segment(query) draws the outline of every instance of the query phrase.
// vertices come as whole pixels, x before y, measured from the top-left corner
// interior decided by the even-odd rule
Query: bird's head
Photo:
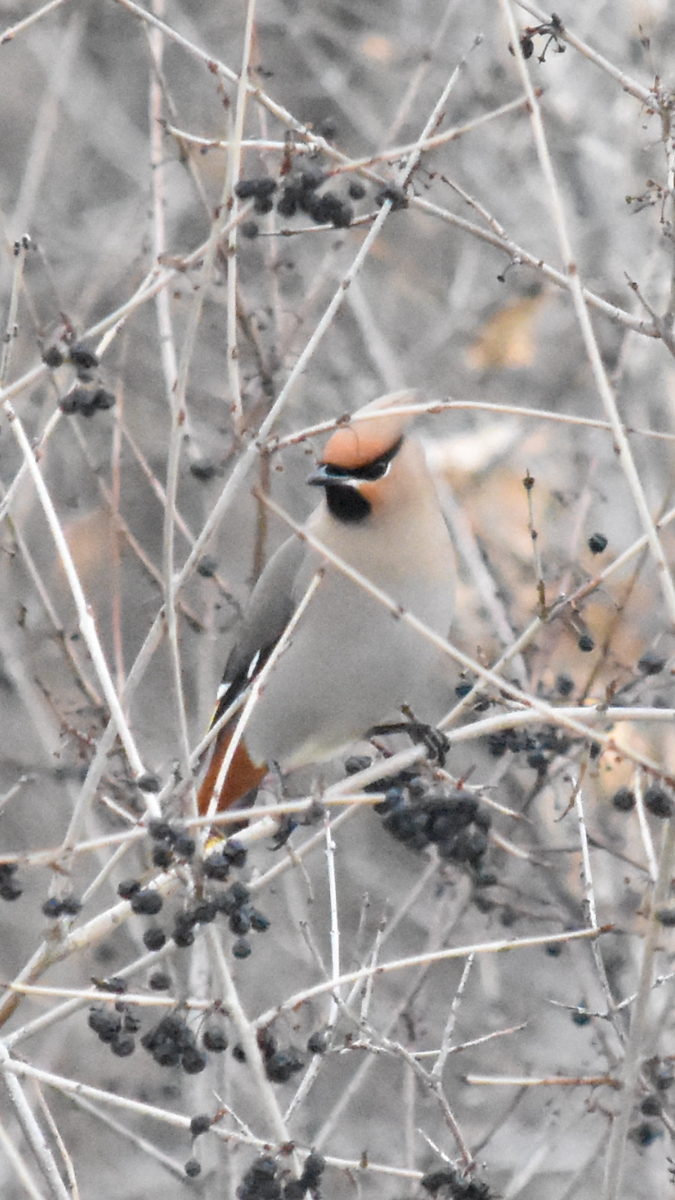
[[[334,517],[345,524],[362,522],[390,498],[397,485],[399,457],[405,443],[405,430],[413,415],[404,410],[420,400],[419,393],[408,390],[383,396],[359,410],[333,433],[326,446],[321,460],[308,480],[311,485],[324,487],[328,508]]]

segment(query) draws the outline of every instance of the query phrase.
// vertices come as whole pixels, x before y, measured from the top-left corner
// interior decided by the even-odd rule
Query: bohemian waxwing
[[[273,763],[283,772],[328,759],[384,721],[400,719],[402,705],[408,705],[418,719],[429,719],[428,689],[439,655],[437,648],[334,566],[329,564],[291,636],[267,676],[250,714],[223,782],[222,768],[239,714],[221,729],[198,798],[200,812],[206,814],[219,781],[218,811],[227,808],[260,782]],[[322,460],[307,482],[324,490],[323,499],[304,527],[326,547],[361,573],[404,609],[446,637],[454,609],[455,567],[450,537],[421,444],[403,433],[412,418],[405,413],[373,414],[416,402],[416,393],[405,391],[382,397],[358,411],[328,439]],[[324,560],[316,550],[293,535],[274,553],[253,590],[239,636],[228,658],[214,723],[262,669]]]

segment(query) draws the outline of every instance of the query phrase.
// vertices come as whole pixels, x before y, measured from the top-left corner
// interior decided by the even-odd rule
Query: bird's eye
[[[391,469],[391,461],[386,462],[379,460],[375,462],[352,472],[353,476],[361,480],[376,481],[386,476]]]

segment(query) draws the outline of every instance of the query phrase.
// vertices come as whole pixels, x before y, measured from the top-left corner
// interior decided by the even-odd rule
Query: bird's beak
[[[330,467],[325,464],[318,464],[307,479],[307,484],[315,486],[324,487],[328,486],[331,482],[335,482],[335,477],[331,475]]]

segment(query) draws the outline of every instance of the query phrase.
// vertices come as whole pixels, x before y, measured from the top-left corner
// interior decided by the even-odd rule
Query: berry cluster
[[[183,826],[173,825],[166,821],[160,820],[153,820],[148,823],[148,830],[150,837],[158,843],[153,849],[153,864],[161,869],[165,869],[172,865],[176,859],[188,861],[194,856],[196,844],[194,839]]]
[[[51,919],[57,919],[64,916],[76,917],[82,909],[82,903],[76,896],[69,894],[61,897],[53,896],[48,898],[42,906],[43,915]]]
[[[657,784],[653,784],[646,788],[643,797],[643,803],[646,810],[659,819],[666,819],[672,816],[675,806],[671,797],[663,787]],[[636,801],[634,792],[627,787],[623,786],[616,791],[612,798],[612,805],[618,812],[629,812],[635,807]]]
[[[449,1165],[441,1169],[427,1173],[421,1180],[422,1187],[434,1197],[442,1189],[445,1196],[452,1200],[490,1200],[490,1191],[484,1182],[468,1179],[463,1176],[453,1167]]]
[[[116,400],[114,394],[102,386],[91,388],[80,386],[73,386],[60,401],[60,409],[66,415],[72,415],[78,413],[85,417],[92,417],[96,411],[105,411],[114,407]]]
[[[305,1161],[300,1179],[290,1179],[282,1186],[279,1166],[273,1157],[263,1155],[257,1158],[246,1173],[236,1193],[238,1200],[303,1200],[308,1190],[315,1200],[319,1200],[320,1194],[319,1189],[326,1162],[321,1155],[311,1152]]]
[[[367,787],[366,791],[385,791],[385,799],[374,805],[374,811],[384,817],[383,826],[392,836],[412,850],[420,851],[432,844],[436,846],[441,859],[463,864],[471,871],[478,882],[486,886],[481,869],[483,860],[488,848],[488,834],[491,823],[491,816],[474,796],[459,788],[448,788],[426,780],[414,769],[406,769],[393,779],[377,781]],[[369,760],[358,758],[347,759],[344,767],[349,775],[369,764]]]
[[[300,212],[310,217],[318,225],[330,225],[339,229],[348,228],[354,219],[354,205],[334,191],[320,189],[329,178],[329,174],[313,163],[306,161],[289,175],[285,179],[276,202],[276,210],[281,217],[290,219]],[[254,201],[254,212],[263,215],[269,213],[275,206],[274,193],[278,191],[278,183],[268,176],[254,179],[242,179],[236,184],[235,193],[241,199]],[[389,201],[393,212],[407,207],[408,199],[403,189],[393,184],[386,184],[375,194],[374,202],[379,207]],[[352,180],[348,188],[349,199],[357,201],[363,199],[367,190],[358,180]],[[258,236],[259,228],[255,221],[242,222],[241,231],[244,236],[251,239]]]
[[[258,1044],[264,1061],[267,1078],[271,1081],[277,1083],[286,1083],[299,1071],[305,1066],[305,1060],[301,1053],[293,1046],[289,1046],[285,1049],[279,1049],[275,1038],[266,1030],[260,1030],[258,1034]]]
[[[152,1056],[157,1064],[161,1066],[171,1067],[180,1065],[184,1072],[191,1075],[199,1073],[204,1070],[207,1064],[206,1052],[199,1048],[195,1035],[183,1017],[176,1012],[165,1016],[141,1038],[141,1044]]]
[[[76,369],[77,381],[61,399],[60,408],[64,414],[71,415],[77,413],[90,418],[97,411],[104,411],[113,407],[116,401],[114,394],[102,386],[95,373],[99,365],[99,359],[93,350],[84,342],[63,342],[52,345],[43,352],[43,360],[53,371],[67,362]]]
[[[201,896],[191,904],[174,914],[172,931],[168,933],[158,924],[151,925],[144,931],[143,942],[149,951],[160,951],[170,936],[177,948],[186,949],[195,942],[195,927],[213,922],[219,914],[226,916],[235,939],[232,948],[233,955],[239,959],[247,958],[253,950],[247,935],[251,932],[265,932],[269,927],[269,919],[250,903],[250,891],[241,881],[235,881],[224,891],[215,891],[211,896]],[[165,821],[152,821],[149,826],[149,835],[157,842],[152,855],[154,866],[166,870],[178,861],[189,861],[195,854],[195,841],[184,828]],[[231,839],[205,858],[202,868],[205,879],[219,883],[227,880],[232,869],[245,867],[247,850],[237,839]],[[139,881],[129,878],[118,885],[118,894],[129,901],[134,912],[140,915],[155,916],[163,909],[164,900],[157,888],[142,887]],[[151,986],[161,991],[163,984],[151,981]]]
[[[306,164],[287,179],[276,204],[277,211],[284,219],[294,216],[298,210],[306,214],[317,224],[331,224],[336,228],[348,228],[354,217],[353,206],[331,191],[322,192],[318,190],[328,177],[325,173],[311,164]],[[277,189],[277,183],[271,178],[241,179],[234,190],[240,199],[253,199],[255,212],[262,214],[270,212],[274,206],[273,194]],[[241,229],[245,236],[255,236],[253,230]]]
[[[544,775],[554,759],[568,752],[572,743],[570,737],[563,731],[555,726],[545,726],[538,732],[533,734],[529,732],[512,728],[507,728],[489,735],[486,740],[490,754],[494,757],[500,757],[507,753],[527,753],[527,765]]]
[[[127,1057],[135,1051],[135,1040],[133,1035],[140,1029],[140,1019],[128,1004],[118,999],[112,1009],[106,1006],[92,1006],[89,1011],[88,1024],[103,1043],[109,1045],[113,1053],[119,1057]]]

